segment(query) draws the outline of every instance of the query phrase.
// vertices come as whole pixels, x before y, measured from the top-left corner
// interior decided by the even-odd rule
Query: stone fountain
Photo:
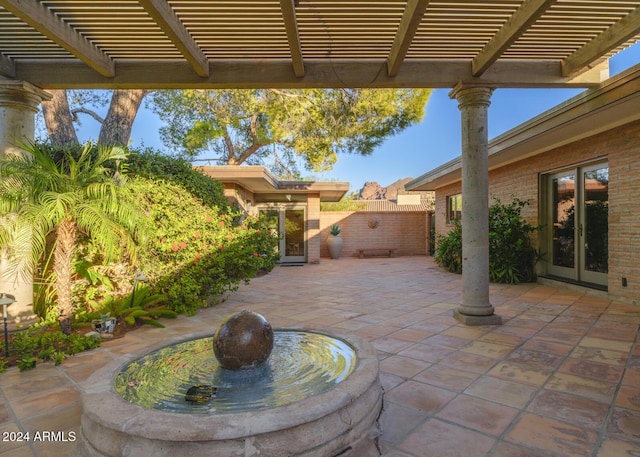
[[[124,356],[95,373],[82,386],[82,412],[80,439],[80,454],[85,457],[165,457],[183,455],[191,457],[219,456],[230,457],[273,457],[296,456],[312,457],[355,456],[379,436],[377,421],[382,405],[382,391],[378,376],[378,362],[376,352],[368,342],[356,336],[341,336],[296,329],[273,329],[263,317],[255,313],[245,311],[226,317],[213,336],[203,335],[188,340],[178,339],[144,354]]]

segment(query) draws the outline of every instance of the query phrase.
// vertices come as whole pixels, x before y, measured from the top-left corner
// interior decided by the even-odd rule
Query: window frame
[[[446,209],[447,225],[453,225],[454,221],[462,219],[462,193],[446,196],[447,211]]]

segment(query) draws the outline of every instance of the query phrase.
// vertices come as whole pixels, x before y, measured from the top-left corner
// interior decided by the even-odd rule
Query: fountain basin
[[[366,446],[379,433],[376,422],[381,409],[382,393],[378,376],[378,362],[376,352],[366,340],[358,337],[329,335],[348,343],[356,352],[356,362],[352,372],[343,380],[326,391],[282,406],[251,411],[207,414],[187,414],[150,409],[125,401],[114,389],[113,380],[126,364],[142,355],[125,356],[96,372],[81,387],[82,413],[80,439],[80,452],[84,457],[149,456],[164,456],[187,455],[191,457],[202,457],[215,455],[232,457],[277,456],[331,457],[338,455],[348,455],[350,451]]]

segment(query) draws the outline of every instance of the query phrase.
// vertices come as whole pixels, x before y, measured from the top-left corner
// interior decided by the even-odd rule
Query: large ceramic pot
[[[343,241],[340,236],[336,236],[330,235],[327,240],[327,244],[330,256],[333,259],[338,259],[340,255],[342,248]]]

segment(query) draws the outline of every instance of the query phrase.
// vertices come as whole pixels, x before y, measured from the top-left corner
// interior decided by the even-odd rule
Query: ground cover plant
[[[531,234],[540,228],[528,223],[521,214],[522,209],[530,203],[514,197],[510,203],[504,204],[498,199],[494,197],[494,202],[489,209],[489,256],[490,280],[499,283],[509,283],[530,282],[535,280],[535,264],[539,256],[532,243]],[[437,264],[452,272],[462,273],[462,221],[456,220],[451,231],[445,235],[438,238],[434,259]]]

